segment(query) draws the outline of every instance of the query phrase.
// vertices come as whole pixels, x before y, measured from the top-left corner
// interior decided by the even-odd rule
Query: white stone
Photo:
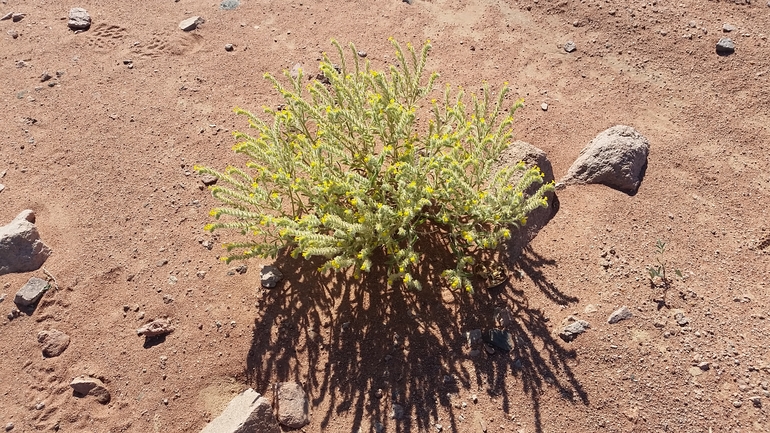
[[[200,433],[250,433],[254,432],[267,433],[281,433],[281,430],[273,414],[272,407],[269,401],[254,390],[250,388],[234,398],[219,416],[206,425]]]

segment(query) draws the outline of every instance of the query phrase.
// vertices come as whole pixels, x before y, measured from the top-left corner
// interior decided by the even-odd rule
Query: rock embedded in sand
[[[136,333],[140,336],[152,337],[164,335],[168,334],[174,331],[174,327],[171,323],[170,319],[166,318],[160,318],[148,323],[137,329]]]
[[[67,348],[70,342],[70,337],[66,334],[55,329],[52,329],[48,331],[39,331],[37,338],[38,342],[42,344],[42,352],[45,357],[55,357],[61,355]]]

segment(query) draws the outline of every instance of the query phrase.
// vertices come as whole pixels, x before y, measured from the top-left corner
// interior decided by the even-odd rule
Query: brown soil
[[[44,266],[57,279],[59,290],[48,292],[32,315],[6,320],[14,292],[31,276],[45,277],[42,271],[0,276],[0,292],[10,295],[0,306],[0,428],[12,421],[16,431],[168,432],[199,431],[237,393],[249,386],[270,397],[274,381],[300,381],[309,392],[313,419],[304,431],[368,431],[378,421],[390,432],[458,431],[479,432],[481,419],[489,432],[770,431],[768,320],[770,145],[769,43],[770,9],[762,0],[744,4],[699,0],[637,2],[524,0],[516,2],[424,1],[271,2],[245,0],[236,11],[223,11],[212,1],[81,2],[94,19],[90,30],[75,35],[65,24],[70,2],[3,0],[0,12],[26,12],[21,22],[0,21],[0,172],[4,171],[0,218],[4,225],[23,209],[34,209],[42,238],[55,252]],[[274,291],[259,288],[260,261],[250,261],[246,274],[226,275],[229,267],[217,260],[222,250],[201,246],[213,238],[202,231],[214,202],[191,169],[196,162],[218,167],[243,160],[231,153],[231,131],[247,126],[231,109],[236,106],[255,110],[279,101],[261,74],[289,69],[297,62],[312,70],[331,39],[355,43],[377,69],[395,61],[388,36],[419,45],[428,38],[434,43],[429,65],[444,81],[475,90],[483,79],[493,85],[506,81],[527,101],[517,118],[517,137],[547,151],[558,179],[595,134],[618,123],[637,127],[651,142],[648,168],[639,192],[632,197],[602,186],[572,186],[558,193],[561,207],[510,272],[516,277],[501,289],[454,297],[438,285],[417,295],[387,288],[375,276],[363,284],[315,277],[316,264],[280,260],[287,281]],[[510,307],[516,320],[507,327],[517,342],[513,352],[470,357],[464,332],[494,326],[494,308]],[[645,268],[654,262],[656,240],[667,241],[669,270],[681,269],[686,279],[674,278],[668,293],[650,285]],[[83,373],[101,377],[113,396],[109,405],[73,396],[68,382]],[[44,359],[36,335],[42,329],[58,329],[72,336],[62,356]],[[169,315],[177,329],[163,341],[147,344],[134,330],[151,319]],[[569,314],[588,321],[592,328],[568,344],[556,335]],[[724,22],[735,25],[736,53],[723,58],[714,53]],[[607,315],[624,304],[633,310],[634,318],[609,326]],[[177,23],[194,14],[207,21],[190,34],[178,30]],[[404,405],[408,415],[398,423],[388,417],[393,402]],[[578,50],[568,54],[559,46],[572,39]],[[678,311],[691,320],[683,327],[674,320]],[[55,78],[41,83],[44,71]],[[709,370],[692,367],[708,361]]]

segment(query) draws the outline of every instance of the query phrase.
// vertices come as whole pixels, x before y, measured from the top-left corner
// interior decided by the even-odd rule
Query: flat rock
[[[201,433],[250,433],[254,432],[267,433],[280,433],[281,430],[273,414],[272,407],[269,401],[254,390],[249,388],[231,400],[229,404],[220,415],[204,427]]]
[[[276,383],[276,406],[278,422],[287,427],[297,429],[309,424],[309,404],[306,393],[302,388],[300,384],[293,382]]]
[[[588,329],[590,329],[590,324],[586,321],[577,319],[571,316],[566,319],[567,325],[560,331],[559,336],[563,340],[568,342],[572,341],[579,335],[583,333]]]
[[[184,31],[191,31],[197,28],[201,24],[202,24],[206,21],[202,17],[198,16],[193,16],[180,22],[179,28]]]
[[[9,12],[0,17],[0,21],[2,21],[6,20],[11,19],[14,13],[15,12]]]
[[[47,281],[36,277],[31,277],[15,295],[14,302],[21,307],[27,307],[36,304],[43,295],[50,287]]]
[[[512,336],[508,331],[492,328],[494,329],[490,329],[485,339],[485,341],[495,347],[507,352],[511,351],[514,347],[514,344]]]
[[[568,53],[570,53],[576,51],[576,44],[572,41],[567,41],[563,46],[564,51]]]
[[[716,45],[716,53],[721,56],[726,56],[735,53],[735,45],[733,41],[729,38],[724,37],[720,38]]]
[[[91,17],[85,9],[78,7],[70,9],[68,23],[68,27],[73,30],[89,30],[91,23]]]
[[[634,316],[627,306],[623,306],[616,310],[609,316],[608,321],[609,324],[614,324],[620,321],[628,319]]]
[[[80,397],[84,397],[89,395],[93,396],[102,404],[107,404],[111,399],[110,394],[103,382],[96,378],[89,376],[79,376],[74,378],[70,385],[73,389],[76,395]]]
[[[261,271],[261,285],[266,288],[273,288],[283,279],[283,275],[276,267],[272,266],[264,266]]]
[[[7,225],[0,227],[0,275],[11,273],[35,271],[40,268],[53,251],[43,243],[35,225],[35,213],[31,210],[24,210]]]
[[[161,318],[152,321],[148,323],[137,329],[136,333],[140,336],[152,337],[169,334],[174,331],[174,327],[171,323],[170,319],[166,318]]]
[[[47,331],[46,330],[38,332],[37,339],[42,346],[42,352],[45,357],[55,357],[61,355],[67,348],[70,342],[70,337],[66,334],[55,329]]]
[[[649,151],[649,142],[645,137],[632,127],[623,125],[616,125],[600,133],[584,148],[561,182],[565,184],[602,184],[631,195],[636,193],[641,182],[647,163],[647,158]]]

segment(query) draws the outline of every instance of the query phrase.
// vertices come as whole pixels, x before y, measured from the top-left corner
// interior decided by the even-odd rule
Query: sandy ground
[[[237,393],[249,386],[270,397],[274,381],[300,381],[310,396],[312,419],[304,431],[369,432],[379,422],[390,432],[457,431],[486,432],[770,432],[768,321],[770,150],[769,48],[770,8],[762,0],[749,3],[710,1],[414,1],[243,1],[235,11],[220,10],[218,3],[190,0],[129,3],[2,0],[0,12],[26,12],[24,19],[0,21],[0,179],[0,222],[7,223],[25,208],[34,209],[42,238],[55,252],[45,265],[61,289],[47,293],[33,314],[8,321],[14,292],[31,276],[45,277],[42,271],[0,276],[0,292],[9,296],[0,306],[0,428],[12,422],[15,431],[198,432]],[[201,242],[217,241],[202,230],[215,203],[191,169],[197,162],[220,168],[244,160],[231,153],[232,131],[247,127],[231,110],[236,106],[254,110],[279,103],[262,74],[290,69],[297,62],[312,70],[332,37],[365,51],[375,69],[394,62],[389,36],[418,45],[430,38],[434,47],[427,66],[441,74],[440,81],[476,90],[484,80],[493,85],[508,81],[527,105],[517,114],[516,137],[547,151],[557,177],[563,176],[580,151],[597,133],[618,123],[636,127],[652,143],[646,176],[634,197],[598,185],[570,187],[558,193],[561,208],[514,267],[505,288],[455,298],[437,286],[418,294],[386,289],[375,277],[362,284],[314,276],[315,265],[284,260],[279,263],[287,278],[281,288],[269,291],[259,288],[260,260],[251,261],[245,274],[228,275],[219,244],[209,251]],[[516,347],[510,354],[470,356],[464,332],[494,326],[493,311],[501,306],[513,310]],[[645,268],[656,260],[655,241],[666,241],[668,266],[684,273],[665,294],[650,285]],[[108,405],[73,396],[69,382],[81,373],[102,377],[113,397]],[[70,347],[59,357],[43,359],[36,335],[43,329],[58,329],[72,336]],[[159,344],[149,345],[134,332],[142,323],[169,315],[177,329]],[[569,314],[588,321],[592,328],[569,344],[556,337],[562,322]],[[94,20],[90,30],[76,34],[66,27],[71,6],[85,7]],[[194,14],[207,21],[191,33],[181,32],[177,23]],[[606,316],[626,304],[634,318],[609,326]],[[736,53],[722,58],[714,46],[725,35],[735,41]],[[399,422],[388,417],[393,403],[402,404],[408,414]],[[574,40],[578,50],[567,54],[560,46]],[[690,320],[683,327],[674,318],[678,312]]]

